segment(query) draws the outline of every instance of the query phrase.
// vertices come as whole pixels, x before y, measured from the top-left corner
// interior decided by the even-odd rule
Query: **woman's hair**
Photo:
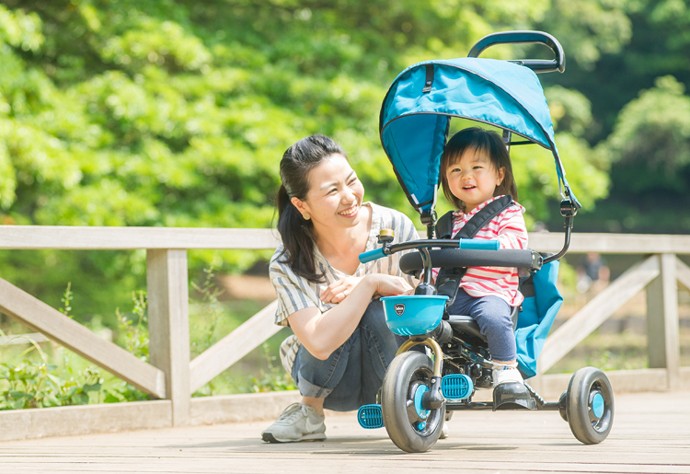
[[[498,133],[476,127],[472,127],[457,132],[446,144],[441,160],[440,172],[444,194],[448,200],[454,204],[457,209],[465,211],[465,203],[451,193],[446,176],[447,168],[458,161],[466,150],[471,149],[484,152],[489,156],[491,162],[496,169],[504,168],[504,178],[499,186],[494,190],[494,196],[509,195],[517,202],[518,194],[507,147]]]
[[[347,157],[341,147],[332,139],[322,135],[313,135],[300,140],[288,148],[283,155],[280,164],[281,185],[277,194],[278,222],[277,227],[282,239],[283,245],[282,262],[288,264],[296,274],[314,282],[322,282],[324,275],[316,270],[313,249],[314,244],[313,227],[311,220],[305,220],[297,209],[291,202],[292,196],[304,201],[310,186],[308,177],[311,170],[317,166],[327,157],[337,154]]]

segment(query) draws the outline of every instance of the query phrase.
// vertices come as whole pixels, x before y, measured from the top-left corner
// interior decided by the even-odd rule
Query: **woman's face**
[[[364,189],[356,174],[345,157],[339,154],[335,154],[326,158],[308,173],[309,190],[303,201],[293,196],[292,203],[303,216],[308,215],[313,222],[316,229],[340,228],[355,226],[359,221],[360,209],[364,194]]]

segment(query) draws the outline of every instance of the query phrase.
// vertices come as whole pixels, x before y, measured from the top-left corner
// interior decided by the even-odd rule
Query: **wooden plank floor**
[[[387,437],[385,430],[365,431],[358,427],[353,414],[330,416],[327,421],[329,439],[325,442],[273,445],[261,443],[259,433],[268,423],[244,423],[8,442],[0,443],[0,473],[209,473],[383,473],[430,472],[525,473],[544,472],[575,473],[690,473],[690,392],[656,392],[617,395],[613,430],[608,439],[599,445],[585,446],[576,441],[557,412],[456,412],[449,425],[449,438],[438,442],[432,451],[421,454],[406,454],[397,449]]]

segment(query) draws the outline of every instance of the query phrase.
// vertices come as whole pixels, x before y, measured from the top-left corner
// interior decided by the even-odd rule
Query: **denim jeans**
[[[464,315],[470,315],[477,323],[481,332],[487,339],[489,351],[493,360],[506,361],[514,360],[517,356],[515,336],[512,318],[512,307],[504,300],[495,296],[488,296],[477,298],[469,295],[460,287],[453,303],[448,310],[449,314]]]
[[[361,405],[376,402],[376,395],[381,386],[385,372],[403,339],[393,334],[386,326],[382,303],[377,299],[370,303],[358,326],[346,342],[332,353],[327,360],[316,359],[302,346],[297,353],[292,372],[292,376],[296,382],[302,396],[325,398],[324,407],[335,411],[348,411],[357,409]]]

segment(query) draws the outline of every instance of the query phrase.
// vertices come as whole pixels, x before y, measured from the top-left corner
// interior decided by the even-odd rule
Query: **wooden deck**
[[[449,425],[449,438],[438,442],[432,451],[421,454],[404,454],[388,439],[385,430],[365,431],[358,427],[353,413],[328,416],[327,442],[272,445],[262,443],[258,435],[268,422],[238,423],[32,440],[0,443],[0,473],[134,473],[273,473],[293,472],[324,473],[359,472],[376,473],[435,472],[480,472],[532,473],[536,472],[585,473],[690,473],[690,391],[650,392],[617,395],[614,426],[609,438],[600,445],[585,446],[575,440],[566,424],[556,412],[457,412]]]

